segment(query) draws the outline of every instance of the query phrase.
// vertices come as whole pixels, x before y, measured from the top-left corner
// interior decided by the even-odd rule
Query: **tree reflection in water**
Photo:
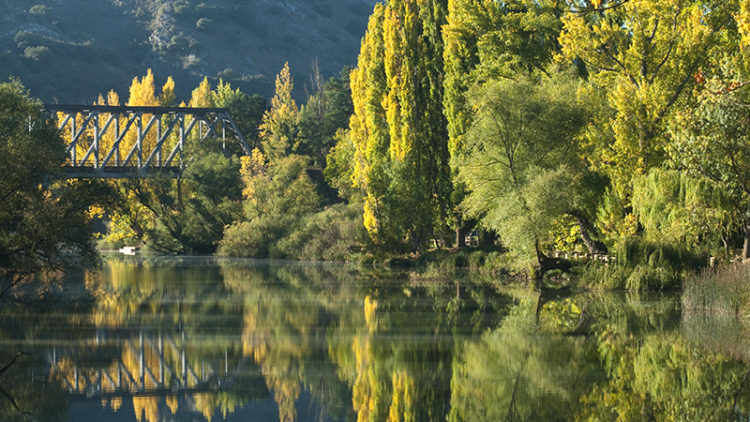
[[[114,413],[131,420],[233,419],[326,420],[386,421],[457,420],[747,420],[750,394],[746,330],[735,323],[726,329],[702,315],[682,315],[677,296],[649,297],[620,294],[569,294],[539,303],[537,293],[504,287],[496,281],[457,276],[449,281],[417,281],[393,274],[363,274],[343,266],[201,259],[167,260],[109,260],[101,270],[68,282],[58,299],[38,306],[10,304],[1,307],[0,362],[8,362],[17,351],[29,352],[0,378],[1,385],[29,415],[18,411],[7,401],[0,406],[1,420],[64,420],[80,416],[80,403],[90,403],[85,417],[105,420]],[[728,333],[717,342],[715,333]]]

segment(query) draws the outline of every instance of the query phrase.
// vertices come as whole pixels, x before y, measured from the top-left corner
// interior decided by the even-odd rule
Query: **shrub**
[[[318,213],[307,215],[298,226],[278,242],[275,253],[283,257],[313,260],[343,260],[347,258],[353,246],[359,243],[363,237],[363,228],[362,217],[359,204],[350,205],[344,204],[336,204]]]
[[[176,0],[172,5],[173,11],[174,11],[176,15],[182,15],[189,14],[192,12],[192,8],[190,6],[190,2],[187,0]]]
[[[195,25],[197,29],[202,30],[208,30],[212,28],[214,23],[213,19],[203,17],[197,20]]]
[[[14,37],[14,41],[18,48],[22,49],[34,44],[38,44],[42,39],[41,37],[29,31],[22,30],[17,32]]]
[[[179,52],[188,50],[190,44],[190,40],[181,33],[180,34],[172,36],[169,42],[166,46],[166,49],[170,51],[175,51]]]
[[[39,62],[47,59],[51,57],[52,55],[51,51],[48,47],[44,46],[36,46],[32,47],[26,47],[23,53],[23,57],[29,59]]]
[[[222,79],[226,81],[229,80],[237,78],[237,74],[231,68],[227,68],[222,71],[218,72],[216,77],[219,79]]]
[[[670,243],[666,244],[645,241],[638,239],[628,239],[619,243],[616,248],[616,254],[619,265],[625,265],[630,267],[634,267],[638,265],[646,265],[656,268],[663,268],[678,273],[686,271],[692,272],[700,270],[705,267],[708,262],[708,254],[701,251],[693,251],[688,249],[683,246]]]
[[[223,239],[220,241],[217,254],[221,256],[240,257],[268,258],[275,243],[283,234],[287,230],[288,224],[292,222],[284,219],[270,217],[262,217],[249,221],[236,223],[226,228]]]
[[[304,220],[318,208],[319,200],[315,187],[307,174],[307,158],[300,156],[292,155],[281,158],[272,165],[267,164],[261,152],[257,149],[251,157],[243,158],[241,174],[244,185],[244,209],[246,221],[242,223],[236,223],[225,229],[224,238],[221,242],[217,254],[227,256],[254,257],[261,258],[286,256],[288,252],[276,246],[278,241],[289,234],[294,233]],[[290,240],[287,249],[295,254],[301,251],[292,245],[300,243]]]
[[[625,282],[625,288],[628,290],[640,291],[647,290],[661,290],[679,287],[681,279],[668,271],[664,268],[658,267],[653,267],[646,265],[637,265],[630,273]]]
[[[29,9],[29,13],[33,15],[44,15],[48,13],[50,8],[49,7],[45,5],[38,4],[33,6]]]
[[[472,270],[483,274],[490,275],[509,274],[509,269],[511,266],[510,257],[500,251],[492,251],[473,249],[462,249],[457,251],[445,250],[434,250],[423,254],[413,263],[416,265],[418,274],[414,274],[419,278],[438,278],[451,277],[457,272],[464,273],[466,269]]]

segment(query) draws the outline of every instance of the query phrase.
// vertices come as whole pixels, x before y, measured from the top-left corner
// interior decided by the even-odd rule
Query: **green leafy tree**
[[[317,210],[320,200],[313,184],[307,173],[309,162],[307,157],[296,155],[285,156],[272,163],[267,163],[262,153],[256,148],[251,157],[243,157],[241,175],[244,186],[243,192],[244,200],[244,219],[226,228],[218,254],[228,256],[269,257],[283,253],[276,248],[276,242],[295,229],[304,216]]]
[[[466,101],[466,95],[473,84],[500,77],[514,78],[518,73],[525,74],[540,72],[544,73],[554,54],[559,48],[557,38],[562,26],[560,18],[565,2],[517,0],[500,2],[492,0],[449,0],[447,22],[443,30],[445,70],[445,86],[444,105],[450,139],[450,150],[453,157],[462,151],[462,139],[471,121],[472,112]]]
[[[464,152],[464,136],[471,122],[473,113],[467,102],[467,93],[472,85],[481,83],[490,78],[515,78],[517,74],[545,72],[554,52],[560,47],[557,40],[562,24],[559,18],[565,2],[519,0],[500,2],[489,0],[450,0],[447,5],[448,9],[447,21],[442,33],[444,44],[444,92],[443,103],[449,138],[449,149],[452,160],[453,173],[457,172],[458,158]],[[451,225],[456,229],[457,245],[463,246],[465,229],[476,223],[473,219],[465,220],[461,202],[466,193],[466,187],[455,179],[451,201]]]
[[[128,183],[127,187],[132,193],[132,204],[126,204],[145,210],[147,224],[140,226],[143,241],[150,247],[163,253],[175,254],[190,253],[214,253],[223,235],[224,227],[241,217],[241,201],[240,160],[235,156],[226,157],[220,150],[220,143],[208,143],[195,145],[188,153],[188,160],[186,169],[182,177],[176,180],[166,179],[135,180]]]
[[[643,228],[643,235],[647,241],[671,242],[695,249],[705,246],[716,248],[720,241],[726,253],[728,251],[732,236],[737,227],[736,214],[733,210],[731,199],[722,185],[704,177],[695,177],[683,171],[653,169],[646,175],[635,178],[632,198],[633,210]]]
[[[730,82],[723,78],[707,82],[706,86],[698,96],[698,105],[692,108],[681,110],[676,119],[672,129],[676,139],[670,149],[670,155],[677,164],[699,176],[707,178],[719,184],[730,200],[732,213],[738,222],[744,238],[742,258],[750,258],[750,124],[747,117],[747,110],[750,105],[750,91],[746,85]]]
[[[156,251],[172,254],[193,253],[211,253],[215,251],[223,235],[224,227],[241,217],[241,197],[240,161],[238,157],[223,149],[220,141],[216,139],[199,140],[197,131],[193,131],[185,153],[185,170],[179,179],[150,178],[116,182],[120,189],[121,201],[109,212],[111,221],[108,240],[116,245],[125,242],[143,242]],[[223,81],[213,90],[206,78],[192,91],[189,103],[192,107],[225,107],[237,110],[238,124],[247,128],[248,124],[260,111],[256,108],[265,102],[252,99]],[[176,102],[174,83],[170,77],[158,97],[154,94],[153,75],[150,71],[142,81],[134,80],[130,95],[129,105],[170,105]]]
[[[232,90],[231,84],[220,81],[214,92],[214,102],[217,107],[227,108],[241,133],[248,143],[251,148],[260,147],[259,129],[263,116],[267,109],[267,102],[265,98],[258,94],[248,95],[240,91],[239,88]],[[238,150],[233,153],[240,153],[239,148]]]
[[[327,155],[336,142],[335,136],[337,131],[347,127],[353,110],[348,70],[344,70],[341,77],[331,78],[315,93],[308,98],[307,103],[300,109],[299,118],[300,153],[312,157],[314,167],[321,168],[325,167]]]
[[[495,231],[515,255],[527,264],[535,257],[544,272],[549,261],[542,252],[556,218],[568,215],[585,220],[597,195],[586,192],[594,188],[577,155],[576,138],[585,123],[586,112],[579,103],[572,100],[577,84],[563,75],[552,79],[515,81],[505,80],[492,80],[472,90],[471,105],[476,111],[474,120],[466,135],[466,153],[459,167],[459,177],[466,185],[469,192],[464,202],[467,212],[480,219],[485,226]],[[581,230],[591,229],[588,224],[582,225]]]
[[[326,166],[324,170],[324,175],[328,184],[338,192],[339,197],[355,202],[360,199],[359,192],[354,175],[354,168],[356,149],[351,139],[349,130],[341,129],[334,134],[335,144],[326,157]]]
[[[41,113],[41,105],[38,101],[31,99],[19,81],[0,84],[0,153],[4,158],[0,164],[0,269],[0,297],[5,295],[19,284],[29,280],[30,275],[47,271],[60,270],[69,265],[92,263],[97,255],[92,240],[90,207],[96,203],[105,203],[111,196],[109,191],[99,183],[72,181],[54,181],[58,175],[65,158],[64,143],[57,133],[55,125],[46,121]]]
[[[632,177],[664,162],[666,147],[669,141],[665,123],[671,112],[681,105],[694,86],[694,75],[710,61],[715,48],[719,46],[733,22],[731,15],[735,2],[722,2],[710,3],[688,0],[647,0],[643,1],[606,1],[588,2],[573,8],[562,18],[564,26],[559,38],[563,57],[583,64],[590,79],[585,95],[605,99],[606,103],[590,124],[587,138],[590,149],[587,155],[594,168],[604,171],[612,180],[614,193],[627,201]]]

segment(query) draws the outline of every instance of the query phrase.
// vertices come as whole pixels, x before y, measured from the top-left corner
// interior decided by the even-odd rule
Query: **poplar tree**
[[[199,86],[194,89],[191,94],[191,98],[189,102],[189,107],[198,108],[209,108],[214,107],[214,93],[212,92],[210,84],[206,76],[199,85]]]
[[[369,234],[376,243],[396,245],[407,239],[419,250],[431,234],[444,226],[446,205],[450,191],[446,123],[442,111],[442,47],[441,27],[445,23],[446,1],[393,0],[375,7],[362,43],[358,64],[351,75],[351,82],[354,113],[350,122],[350,136],[355,148],[354,178],[364,195],[364,222]]]
[[[275,94],[271,101],[271,108],[264,113],[260,129],[261,146],[265,155],[273,162],[297,150],[297,136],[298,128],[297,124],[299,109],[295,101],[292,97],[293,81],[287,61],[277,76],[275,84]]]
[[[175,84],[172,76],[168,77],[161,90],[161,94],[157,96],[154,77],[151,69],[147,69],[147,74],[140,78],[134,77],[129,90],[129,97],[126,106],[166,106],[170,105],[174,102],[176,97],[174,92]],[[147,157],[156,145],[156,131],[152,130],[142,140],[142,157]],[[135,131],[129,131],[121,148],[122,151],[129,151],[136,142],[136,135]],[[151,114],[143,114],[143,121],[148,122],[152,116]]]

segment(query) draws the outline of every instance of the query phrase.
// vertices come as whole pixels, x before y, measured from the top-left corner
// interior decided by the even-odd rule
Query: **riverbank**
[[[365,272],[395,270],[401,272],[409,272],[412,279],[442,279],[469,272],[498,279],[505,283],[515,283],[537,287],[561,287],[591,290],[659,291],[668,290],[680,290],[685,280],[707,268],[711,259],[707,253],[691,251],[670,245],[629,239],[615,246],[606,260],[594,259],[584,254],[568,254],[564,262],[567,269],[548,271],[540,281],[535,277],[534,260],[522,260],[498,246],[430,249],[422,253],[399,254],[348,248],[349,252],[344,257],[330,262],[342,262],[358,267]],[[149,248],[143,247],[137,254],[149,254]],[[291,261],[308,262],[308,260],[291,258]]]
[[[567,269],[547,271],[541,281],[542,285],[562,286],[596,290],[626,290],[630,291],[667,290],[679,290],[684,280],[708,266],[710,260],[708,254],[684,249],[666,244],[633,240],[620,242],[614,249],[606,262],[576,254],[563,261]],[[537,283],[534,260],[520,260],[500,248],[485,248],[437,249],[418,254],[404,255],[382,255],[366,254],[355,257],[355,261],[362,266],[381,266],[391,268],[408,269],[421,278],[443,278],[457,271],[473,271],[492,276],[500,276],[523,282]]]

